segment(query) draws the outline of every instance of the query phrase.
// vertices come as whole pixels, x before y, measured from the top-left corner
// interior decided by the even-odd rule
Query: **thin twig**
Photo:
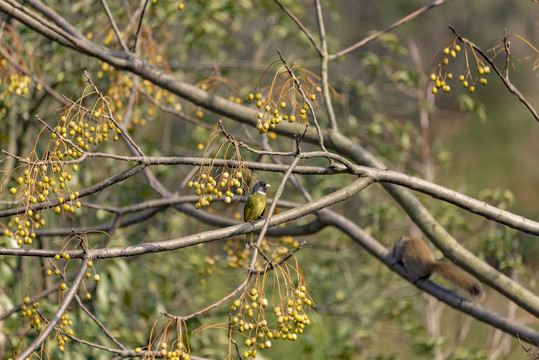
[[[115,21],[113,16],[107,3],[106,0],[100,0],[103,6],[108,17],[114,32],[122,48],[125,52],[128,52],[129,50],[127,46],[123,40],[120,32]]]
[[[143,19],[148,2],[148,0],[145,0],[144,6],[142,7],[142,11],[139,20],[136,33],[135,36],[133,48],[133,53],[137,53],[137,48],[139,35],[140,29],[141,31],[142,23]]]
[[[506,53],[505,66],[505,70],[504,75],[505,73],[505,78],[509,79],[509,65],[511,56],[510,55],[510,43],[507,39],[507,31],[508,30],[504,29],[504,48]]]
[[[282,2],[278,0],[274,0],[282,9],[298,26],[301,30],[308,38],[315,48],[320,55],[323,53],[322,50],[313,37],[307,29],[295,15],[289,10],[286,7]]]
[[[329,92],[328,69],[329,53],[328,55],[326,34],[323,17],[322,8],[319,0],[315,0],[315,4],[318,24],[319,28],[320,36],[322,47],[320,68],[321,76],[321,81],[322,93],[330,127],[333,131],[337,131],[338,127]]]
[[[412,20],[429,10],[452,0],[437,0],[420,8],[399,20],[386,28],[371,35],[365,38],[351,46],[335,54],[329,56],[329,60],[334,60],[362,46],[399,26]]]
[[[89,309],[84,305],[82,301],[78,295],[75,295],[75,299],[80,307],[95,323],[107,337],[123,350],[126,350],[125,346],[116,339],[101,322],[98,318],[93,315]]]

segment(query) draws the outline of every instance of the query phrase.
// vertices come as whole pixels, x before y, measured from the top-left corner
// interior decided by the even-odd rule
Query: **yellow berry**
[[[436,79],[436,75],[435,74],[431,74],[430,76],[430,80],[433,81],[437,80]]]
[[[62,290],[65,290],[67,288],[67,284],[66,283],[62,283],[60,286],[61,291]]]
[[[432,93],[435,94],[437,93],[438,89],[435,87],[434,86],[431,90]]]
[[[448,49],[447,47],[443,49],[443,53],[446,55],[449,54],[450,51],[449,48]]]
[[[178,6],[178,8],[180,11],[184,9],[184,4],[182,3],[181,2]]]

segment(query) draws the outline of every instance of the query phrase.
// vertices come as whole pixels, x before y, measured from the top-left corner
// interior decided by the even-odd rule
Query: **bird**
[[[264,181],[258,181],[253,187],[251,193],[247,199],[245,203],[244,212],[244,222],[251,222],[257,220],[261,218],[266,208],[267,201],[266,197],[266,193],[270,185]],[[247,233],[247,244],[252,244],[253,237],[252,233]]]

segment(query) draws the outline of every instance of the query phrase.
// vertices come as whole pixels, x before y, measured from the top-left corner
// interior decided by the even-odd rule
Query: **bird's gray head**
[[[267,191],[267,188],[271,186],[264,181],[259,181],[253,186],[251,194],[258,193],[265,195]]]

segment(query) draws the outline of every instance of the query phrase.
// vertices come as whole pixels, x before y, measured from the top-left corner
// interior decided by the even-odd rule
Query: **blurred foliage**
[[[490,83],[480,94],[444,94],[433,100],[426,97],[428,77],[435,67],[435,59],[451,37],[446,25],[450,23],[479,45],[503,36],[503,26],[510,26],[524,37],[532,35],[537,26],[528,2],[480,1],[469,3],[455,1],[431,11],[330,65],[330,80],[341,131],[370,150],[392,168],[426,178],[425,168],[430,164],[434,182],[457,189],[499,207],[536,216],[537,176],[533,157],[523,156],[536,146],[537,125],[504,88]],[[461,342],[448,330],[439,336],[428,335],[425,318],[425,302],[420,293],[334,229],[325,229],[314,235],[296,239],[268,239],[268,243],[294,248],[299,240],[308,242],[296,257],[315,304],[311,325],[297,341],[279,342],[259,353],[259,358],[337,359],[430,359],[435,349],[452,349],[449,359],[486,359],[489,350],[487,330],[471,333]],[[279,48],[290,62],[316,73],[319,68],[310,42],[272,0],[186,1],[181,11],[178,1],[157,1],[149,3],[139,38],[140,55],[153,65],[213,93],[242,103],[256,89],[266,67],[276,59]],[[148,346],[153,326],[163,326],[162,312],[185,315],[200,310],[231,292],[245,277],[242,238],[138,257],[97,261],[84,285],[91,298],[81,300],[121,342],[132,348]],[[86,68],[98,88],[109,96],[120,121],[127,113],[128,91],[135,81],[146,94],[139,92],[127,129],[148,156],[203,156],[198,145],[207,143],[219,118],[125,72],[52,43],[15,22],[7,22],[2,45],[22,65],[61,94],[75,100],[86,96],[82,73]],[[46,96],[41,87],[3,59],[0,65],[0,147],[23,157],[33,151],[39,159],[52,140],[32,118],[36,113],[54,127],[62,113],[60,105]],[[437,220],[465,245],[503,272],[535,287],[537,245],[527,236],[485,221],[445,203],[421,197]],[[341,49],[423,5],[424,1],[334,1],[323,2],[331,50]],[[383,190],[372,186],[348,203],[333,207],[360,225],[389,248],[401,234],[412,231],[408,219]],[[5,256],[0,257],[0,290],[0,308],[5,311],[61,281],[57,277],[45,275],[52,263]],[[211,228],[171,209],[161,210],[141,222],[118,230],[108,246],[123,246],[174,238]],[[227,324],[230,302],[184,325],[193,355],[224,359],[228,353]],[[120,49],[99,1],[62,2],[50,5],[96,43]],[[141,174],[83,200],[101,205],[120,207],[158,197]],[[59,216],[50,210],[42,213],[46,229],[83,227],[113,221],[110,212],[83,207]],[[86,159],[71,181],[78,188],[94,184],[128,167],[110,159]],[[27,346],[37,335],[20,312],[4,320],[1,331],[7,335],[6,353]],[[85,359],[109,359],[111,354],[69,341],[59,351],[60,334],[49,343],[46,353],[52,358]],[[114,345],[74,303],[68,311],[74,335],[99,344]],[[350,183],[350,176],[301,178],[315,199]],[[125,42],[132,47],[137,4],[126,1],[127,8],[109,2],[120,29],[129,29]],[[162,165],[151,170],[172,191],[177,190],[192,168]],[[281,0],[315,35],[317,26],[311,1]],[[527,62],[518,62],[514,81],[536,94],[537,88],[524,81],[534,76]],[[214,204],[205,211],[241,219],[241,202],[228,205]],[[155,103],[181,110],[207,126],[202,128],[161,111]],[[45,316],[53,315],[61,295],[56,292],[41,300],[39,310]],[[51,249],[61,249],[68,237],[38,237],[33,245]],[[123,143],[108,141],[95,146],[98,152],[129,154]],[[257,133],[224,119],[226,131],[248,137]],[[273,148],[290,150],[290,140],[277,135],[268,138]],[[447,309],[440,322],[450,322],[450,330],[460,327],[463,319],[454,320],[455,311]],[[11,200],[9,189],[17,184],[17,176],[7,176],[0,199]],[[87,234],[87,246],[95,248],[108,237],[98,232]],[[304,201],[295,189],[288,185],[282,198],[292,201]],[[7,175],[19,165],[8,159],[0,163]],[[499,312],[505,312],[506,302],[497,296],[491,303]],[[54,263],[72,273],[74,265],[62,258]],[[16,246],[9,236],[0,236],[0,247]],[[279,174],[263,174],[267,183],[278,184]],[[99,102],[89,94],[84,105],[91,109]],[[419,119],[422,113],[429,117],[429,126],[422,129]],[[327,123],[321,103],[317,107],[320,123]],[[517,343],[509,358],[523,358]],[[272,76],[265,76],[260,88],[267,86]],[[246,160],[257,159],[254,154],[244,153]],[[242,345],[243,336],[234,337]],[[304,144],[305,151],[315,146]]]

